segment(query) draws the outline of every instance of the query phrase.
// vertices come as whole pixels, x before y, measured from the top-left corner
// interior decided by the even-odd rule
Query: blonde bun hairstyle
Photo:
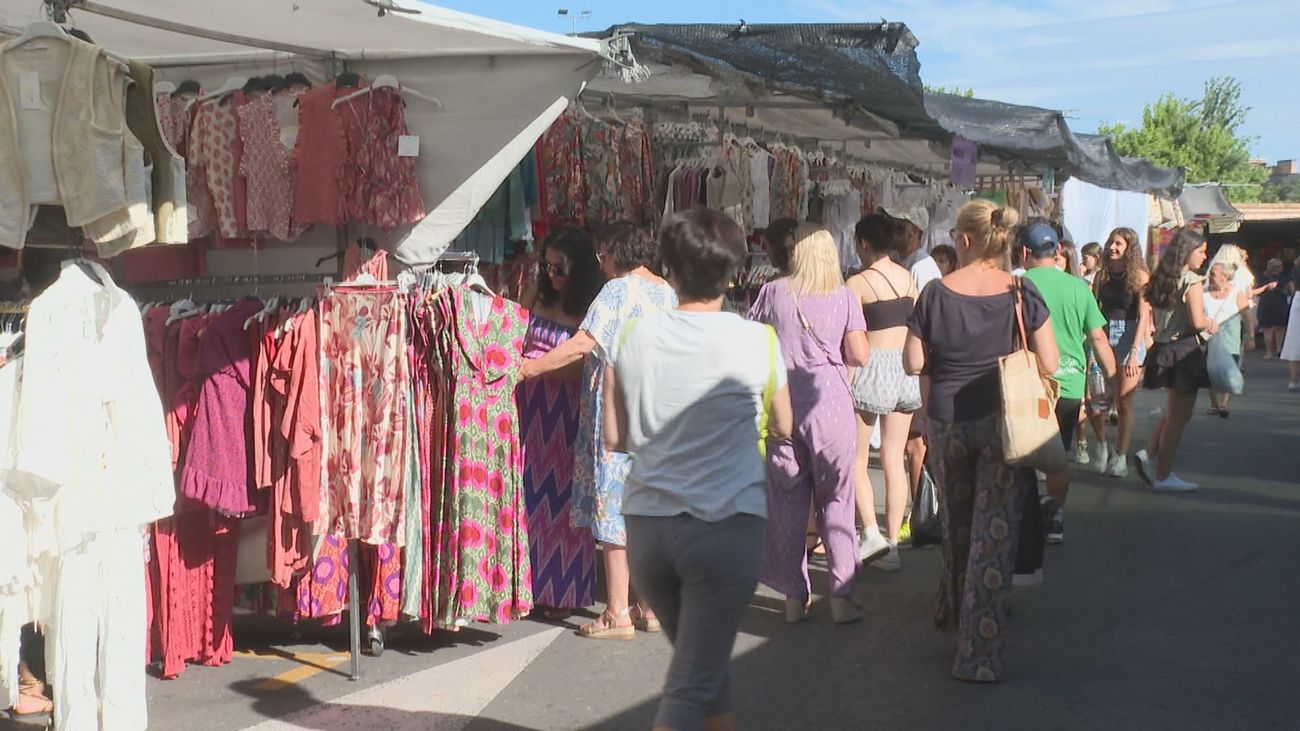
[[[1008,255],[1014,231],[1019,223],[1019,213],[1014,209],[999,205],[987,199],[975,199],[962,206],[958,213],[956,227],[957,232],[969,236],[971,244],[966,257],[966,261],[989,260],[1002,260]]]

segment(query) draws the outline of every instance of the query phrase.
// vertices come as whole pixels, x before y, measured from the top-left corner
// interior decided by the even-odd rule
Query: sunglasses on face
[[[539,264],[539,269],[543,274],[555,276],[567,276],[569,273],[569,269],[566,263],[553,263],[544,261]]]

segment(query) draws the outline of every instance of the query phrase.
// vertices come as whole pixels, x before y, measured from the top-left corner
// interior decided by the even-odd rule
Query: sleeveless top
[[[868,332],[876,332],[906,325],[914,307],[914,297],[899,294],[887,276],[877,270],[868,268],[859,274],[875,296],[879,298],[879,293],[866,275],[870,271],[874,271],[884,280],[894,295],[893,299],[877,301],[863,304],[862,307]]]
[[[1125,277],[1116,278],[1112,276],[1097,288],[1097,297],[1103,314],[1108,321],[1135,321],[1139,319],[1140,294],[1133,292],[1127,285],[1127,281]]]

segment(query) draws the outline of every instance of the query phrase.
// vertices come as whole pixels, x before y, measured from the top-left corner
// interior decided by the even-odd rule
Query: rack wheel
[[[371,627],[368,632],[369,646],[369,655],[375,657],[381,657],[385,648],[385,636],[383,630],[377,627]]]

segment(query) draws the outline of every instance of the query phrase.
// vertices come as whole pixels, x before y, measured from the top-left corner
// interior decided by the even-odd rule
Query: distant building
[[[1300,176],[1300,161],[1290,159],[1278,161],[1272,168],[1269,182],[1279,182],[1289,180]]]

